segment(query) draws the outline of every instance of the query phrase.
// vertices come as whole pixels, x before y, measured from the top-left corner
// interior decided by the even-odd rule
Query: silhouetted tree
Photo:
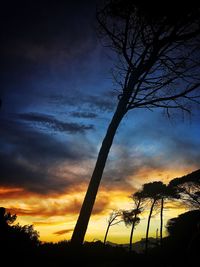
[[[11,229],[10,225],[16,220],[16,215],[11,215],[11,213],[6,211],[7,210],[3,207],[0,207],[0,246],[4,246],[7,241],[9,233],[10,228]]]
[[[168,233],[170,237],[174,237],[182,240],[187,239],[187,240],[191,238],[193,233],[197,232],[197,227],[200,222],[200,211],[198,210],[192,210],[194,211],[189,211],[185,213],[178,215],[178,217],[173,218],[168,221],[166,227]]]
[[[173,179],[174,180],[170,181],[170,186],[174,188],[180,196],[180,198],[189,208],[194,209],[200,209],[200,170],[196,170],[196,171],[182,177]]]
[[[18,224],[11,227],[10,232],[9,238],[10,238],[9,242],[10,242],[9,246],[17,251],[22,249],[26,251],[31,254],[32,254],[32,250],[33,250],[40,244],[39,237],[39,233],[34,229],[33,225],[24,225],[22,226]]]
[[[105,236],[104,239],[104,246],[106,243],[107,237],[110,227],[117,224],[121,222],[121,220],[116,221],[118,217],[122,216],[121,215],[121,211],[115,210],[111,212],[109,216],[108,223],[106,230]]]
[[[123,219],[126,225],[131,225],[131,229],[129,245],[129,251],[132,251],[132,246],[133,234],[136,224],[138,224],[140,221],[140,219],[138,215],[140,214],[143,208],[142,203],[143,205],[143,197],[142,192],[138,191],[139,192],[134,193],[131,197],[134,203],[134,207],[132,210],[128,211],[124,211],[123,214]]]
[[[148,239],[150,224],[151,219],[154,207],[157,202],[158,204],[158,200],[159,200],[163,197],[161,197],[165,188],[165,186],[162,182],[158,181],[159,182],[155,181],[157,182],[152,182],[144,184],[142,190],[143,197],[147,199],[150,199],[151,203],[151,205],[148,218],[146,233],[145,246],[145,253],[147,253],[148,249]],[[162,208],[163,210],[163,207]]]
[[[5,207],[0,207],[0,247],[6,250],[14,249],[17,253],[18,250],[23,248],[23,249],[27,250],[32,248],[40,243],[39,240],[39,233],[35,230],[34,229],[32,225],[26,225],[22,226],[18,224],[14,225],[12,225],[15,221],[17,217],[16,214],[12,215],[11,214],[11,213],[6,211]]]
[[[135,228],[138,223],[139,225],[140,220],[139,216],[138,216],[140,212],[140,211],[136,209],[131,209],[133,210],[124,210],[123,213],[123,219],[126,226],[132,226],[131,229],[130,239],[129,244],[129,251],[133,250],[132,249],[132,241],[134,228]]]
[[[160,199],[160,244],[162,247],[163,235],[163,216],[164,204],[165,200],[170,199],[175,199],[179,198],[179,194],[177,194],[177,192],[174,187],[173,187],[169,185],[167,187],[164,183],[160,189],[158,196]]]
[[[118,97],[119,101],[101,146],[96,163],[82,206],[72,237],[71,242],[79,245],[83,243],[84,238],[106,162],[115,134],[123,118],[128,111],[133,109],[142,108],[152,109],[155,108],[164,108],[169,115],[169,109],[180,109],[183,111],[189,111],[189,107],[188,103],[197,101],[199,83],[199,37],[200,31],[199,27],[200,13],[199,8],[192,8],[183,4],[177,8],[173,6],[156,3],[156,8],[143,1],[123,0],[107,0],[103,7],[98,9],[97,16],[100,33],[107,44],[116,54],[116,67],[114,73],[119,92]]]
[[[13,221],[15,221],[17,217],[16,214],[12,215],[11,214],[9,211],[8,213],[4,207],[0,207],[0,228],[5,227],[6,227],[11,224],[15,222]]]
[[[168,238],[170,243],[171,248],[176,251],[177,254],[182,257],[184,254],[185,256],[185,260],[187,260],[187,266],[195,266],[197,263],[199,258],[200,230],[200,211],[198,210],[193,210],[179,215],[178,217],[170,219],[167,223],[166,228],[168,232],[169,236]]]

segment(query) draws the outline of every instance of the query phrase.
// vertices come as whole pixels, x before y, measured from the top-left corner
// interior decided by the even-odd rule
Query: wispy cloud
[[[17,204],[15,205],[10,204],[8,208],[10,212],[11,212],[18,215],[16,216],[27,216],[43,218],[51,218],[59,216],[74,215],[79,213],[82,203],[82,199],[78,198],[77,192],[74,192],[74,197],[68,195],[64,195],[58,199],[56,195],[54,198],[50,198],[46,197],[39,201],[39,196],[34,196],[34,200],[28,200],[23,204],[24,208],[18,207]],[[98,198],[96,202],[94,207],[93,214],[96,215],[101,214],[106,208],[109,204],[110,200],[108,195],[104,194],[100,194],[103,195],[105,199],[102,199]]]
[[[109,112],[113,111],[117,101],[117,97],[104,92],[102,94],[98,94],[90,93],[90,94],[77,90],[72,94],[66,94],[68,93],[62,94],[54,94],[48,97],[50,103],[58,106],[72,106],[70,107],[79,106],[84,107],[84,109],[88,110],[88,113],[95,113],[100,111]]]
[[[34,123],[34,122],[39,124],[40,126],[41,124],[45,125],[45,126],[57,131],[70,133],[74,134],[75,133],[83,133],[88,130],[94,130],[94,126],[92,125],[88,125],[80,124],[72,122],[65,122],[58,120],[53,116],[48,115],[39,113],[24,113],[22,114],[18,114],[17,117],[21,120],[28,121]]]
[[[73,111],[75,112],[71,112],[70,115],[77,118],[96,118],[98,115],[96,113],[90,112],[81,112]]]
[[[73,227],[72,229],[66,229],[57,231],[52,234],[59,235],[60,236],[61,235],[69,233],[73,231]]]
[[[81,135],[72,139],[60,140],[54,135],[50,135],[39,131],[33,128],[30,129],[15,121],[11,121],[2,124],[0,135],[2,142],[2,150],[0,153],[0,165],[1,173],[0,186],[2,187],[21,188],[31,192],[46,194],[57,192],[62,192],[73,186],[76,182],[84,181],[84,177],[86,177],[86,173],[82,174],[78,170],[80,168],[80,164],[86,160],[93,158],[94,154],[96,153],[96,149],[87,139],[84,135]],[[71,170],[71,165],[78,163],[77,172]],[[13,197],[17,192],[12,192]],[[61,166],[65,166],[61,170]]]

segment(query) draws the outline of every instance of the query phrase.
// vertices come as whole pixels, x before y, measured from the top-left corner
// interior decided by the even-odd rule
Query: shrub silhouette
[[[35,229],[34,231],[33,225],[26,225],[22,226],[18,224],[14,225],[12,225],[15,221],[17,217],[16,214],[12,215],[11,214],[11,213],[6,211],[5,207],[0,207],[0,246],[1,250],[6,251],[11,250],[11,249],[17,253],[18,251],[22,249],[26,251],[33,249],[34,247],[39,245],[39,234]]]
[[[169,234],[171,238],[178,240],[178,241],[183,240],[186,242],[187,241],[189,242],[192,236],[198,233],[198,225],[200,222],[200,210],[192,210],[194,211],[189,211],[178,216],[178,217],[170,219],[167,224],[166,227]]]
[[[195,266],[195,263],[198,262],[199,257],[200,239],[200,210],[192,210],[194,211],[189,211],[169,220],[166,226],[166,228],[169,234],[169,236],[167,239],[167,246],[173,252],[179,262],[181,257],[183,262],[184,260],[186,265],[187,266]]]

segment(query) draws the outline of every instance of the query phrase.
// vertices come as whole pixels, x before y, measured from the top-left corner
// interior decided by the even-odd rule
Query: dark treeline
[[[109,227],[124,220],[127,225],[131,225],[131,230],[130,247],[127,249],[120,245],[116,246],[112,246],[108,243],[99,241],[93,242],[85,242],[81,247],[74,246],[68,241],[63,241],[56,243],[42,243],[39,239],[39,234],[32,225],[28,225],[22,226],[15,223],[17,216],[9,212],[3,207],[0,208],[0,243],[1,263],[6,262],[6,266],[98,266],[148,266],[170,267],[181,266],[194,266],[198,260],[200,244],[200,211],[199,207],[200,187],[200,169],[183,177],[174,179],[166,186],[161,182],[155,182],[144,185],[141,190],[133,194],[134,206],[133,210],[121,211],[114,211],[108,222]],[[166,198],[172,198],[172,192],[176,201],[182,201],[183,205],[188,206],[188,211],[175,218],[170,219],[165,226],[168,234],[167,237],[162,237],[162,231],[160,228],[159,242],[153,246],[149,246],[147,234],[144,244],[144,251],[137,253],[132,250],[132,241],[134,234],[134,229],[140,221],[140,215],[143,210],[146,199],[150,199],[151,205],[145,206],[149,208],[149,215],[147,219],[149,227],[153,209],[159,200],[160,215],[162,213],[163,203]],[[109,234],[107,227],[106,236]]]

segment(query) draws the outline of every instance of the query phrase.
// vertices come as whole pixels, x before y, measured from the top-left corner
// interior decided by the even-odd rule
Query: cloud
[[[60,224],[60,221],[52,221],[54,222],[46,221],[34,221],[33,224],[35,226],[46,226],[44,227],[48,226],[52,225],[52,226]]]
[[[149,157],[144,154],[140,154],[136,153],[136,154],[131,156],[126,154],[117,155],[119,156],[114,160],[108,160],[104,175],[105,179],[103,181],[103,185],[108,189],[106,190],[111,190],[111,188],[117,188],[126,192],[133,192],[141,186],[143,182],[151,178],[155,180],[155,177],[149,177],[157,172],[157,174],[162,173],[165,168],[164,163],[155,157]]]
[[[8,187],[4,186],[3,188],[1,185],[0,190],[0,199],[14,199],[22,197],[28,197],[29,193],[22,188],[17,187],[13,187],[9,186]]]
[[[39,130],[31,125],[26,125],[20,122],[12,120],[6,120],[1,122],[1,129],[0,136],[2,143],[2,149],[0,154],[4,155],[13,156],[12,159],[20,156],[26,159],[33,160],[37,163],[39,161],[47,162],[58,161],[62,159],[69,160],[76,160],[76,161],[87,158],[90,158],[95,151],[90,143],[85,136],[72,136],[74,138],[66,137],[64,141],[57,136],[45,131],[45,132]],[[83,147],[85,151],[83,153]]]
[[[60,236],[61,235],[69,233],[73,231],[73,227],[72,229],[66,229],[57,231],[52,234],[59,235]]]
[[[7,208],[10,212],[15,214],[20,217],[22,216],[26,216],[44,218],[51,218],[59,216],[75,215],[79,213],[82,203],[82,199],[78,199],[77,196],[71,197],[66,196],[68,195],[63,195],[61,199],[55,197],[53,200],[48,198],[49,197],[38,200],[40,199],[36,196],[33,200],[28,200],[22,205],[26,208],[17,207],[17,203],[16,205],[12,205],[12,204],[8,207]],[[104,199],[100,199],[99,196],[95,204],[93,212],[93,215],[97,215],[102,213],[109,204],[110,200],[109,198],[110,197],[103,193]]]
[[[69,192],[79,184],[87,185],[96,159],[97,150],[84,135],[73,135],[72,138],[67,138],[63,141],[56,136],[41,132],[29,125],[26,128],[22,120],[3,123],[0,134],[2,141],[2,150],[0,153],[1,178],[0,185],[24,189],[35,193],[44,194]],[[170,131],[168,135],[165,134],[165,127],[148,119],[145,124],[142,120],[134,130],[130,131],[124,127],[116,137],[115,141],[111,149],[102,180],[102,185],[109,190],[112,188],[119,188],[124,191],[136,190],[144,182],[157,179],[165,180],[184,174],[184,171],[191,171],[198,168],[200,160],[200,155],[197,149],[198,145],[198,141],[178,132]],[[43,116],[39,113],[33,113],[20,114],[34,122],[34,120],[52,124],[53,118],[48,116]],[[11,193],[14,196],[16,192]]]
[[[47,198],[44,203],[44,201],[40,201],[40,203],[30,203],[25,209],[23,208],[18,208],[13,206],[8,208],[10,211],[20,217],[21,216],[25,216],[38,217],[36,216],[47,218],[59,216],[65,216],[68,214],[77,214],[80,208],[80,204],[81,203],[76,200],[71,201],[73,202],[67,203],[59,202],[59,200],[54,200],[54,202],[50,201],[50,203]],[[38,201],[37,197],[34,199]]]
[[[105,55],[102,59],[101,49],[99,45],[94,30],[96,1],[89,0],[82,2],[77,0],[58,3],[50,3],[46,4],[33,2],[28,5],[25,3],[12,4],[12,6],[5,4],[3,9],[3,13],[0,17],[0,21],[4,28],[2,35],[4,42],[2,42],[1,57],[2,59],[0,69],[3,73],[0,78],[1,86],[0,96],[4,91],[2,99],[4,105],[13,111],[14,106],[18,111],[31,106],[36,110],[40,103],[45,108],[49,103],[45,102],[45,96],[58,93],[68,97],[68,95],[73,95],[73,102],[80,97],[76,95],[76,89],[81,88],[83,96],[88,91],[96,90],[97,79],[102,71],[101,70],[105,71]]]
[[[67,190],[72,187],[75,183],[83,182],[87,176],[86,172],[83,174],[78,170],[81,163],[93,158],[96,148],[89,142],[85,136],[79,136],[71,138],[65,138],[63,141],[57,138],[57,136],[41,132],[34,128],[25,127],[24,124],[13,121],[8,121],[4,122],[1,122],[1,128],[0,137],[1,141],[0,164],[1,173],[0,182],[0,187],[6,187],[26,189],[28,191],[43,194],[62,192]],[[72,164],[77,166],[76,170],[71,171],[70,168]],[[61,166],[66,166],[61,169]],[[12,192],[14,195],[16,192]]]
[[[52,95],[48,97],[50,103],[55,105],[58,106],[72,106],[70,107],[78,106],[85,107],[83,108],[87,110],[83,113],[87,112],[88,114],[92,114],[93,117],[95,113],[100,111],[109,112],[113,111],[115,106],[117,102],[117,97],[112,95],[108,94],[108,91],[104,92],[100,94],[93,94],[95,93],[88,94],[87,92],[83,92],[78,90],[73,91],[75,92],[69,94],[65,93],[66,94],[52,94]]]
[[[167,183],[173,178],[196,169],[199,168],[200,156],[199,152],[197,149],[198,145],[198,141],[182,134],[171,132],[167,135],[164,133],[164,129],[158,127],[156,130],[147,123],[145,128],[142,123],[133,130],[123,134],[124,141],[119,137],[113,145],[111,149],[104,173],[103,185],[109,190],[114,187],[117,187],[121,189],[130,190],[131,187],[133,191],[141,187],[143,183],[156,180],[160,180]],[[121,131],[126,130],[125,126]]]
[[[90,24],[95,18],[95,1],[87,1],[83,3],[75,0],[76,1],[71,1],[55,3],[47,3],[49,4],[32,2],[27,5],[26,1],[22,1],[17,4],[13,3],[12,6],[4,4],[3,13],[0,17],[1,21],[5,27],[5,31],[2,32],[4,40],[17,42],[18,40],[23,41],[28,41],[38,45],[46,47],[42,53],[42,55],[51,48],[56,45],[58,49],[60,43],[62,43],[62,50],[65,49],[70,54],[73,50],[78,48],[91,34],[91,29]],[[79,18],[78,20],[74,19],[75,14]],[[30,49],[29,53],[31,53],[33,49]],[[40,52],[37,56],[41,56]]]
[[[113,111],[114,105],[114,100],[113,102],[114,98],[112,97],[108,97],[107,95],[103,95],[103,97],[99,95],[100,96],[95,95],[91,95],[89,96],[85,99],[85,103],[89,103],[87,104],[92,108],[94,108],[105,111]]]
[[[79,112],[73,111],[75,112],[71,112],[70,115],[74,117],[81,118],[96,118],[98,115],[96,113],[90,112]]]
[[[25,113],[23,114],[18,114],[17,117],[22,120],[32,122],[34,123],[35,122],[39,124],[40,125],[45,125],[45,126],[54,130],[62,132],[75,133],[83,133],[87,130],[93,130],[95,126],[91,125],[87,125],[70,122],[63,122],[54,118],[54,116],[46,115],[47,114],[33,113]]]

